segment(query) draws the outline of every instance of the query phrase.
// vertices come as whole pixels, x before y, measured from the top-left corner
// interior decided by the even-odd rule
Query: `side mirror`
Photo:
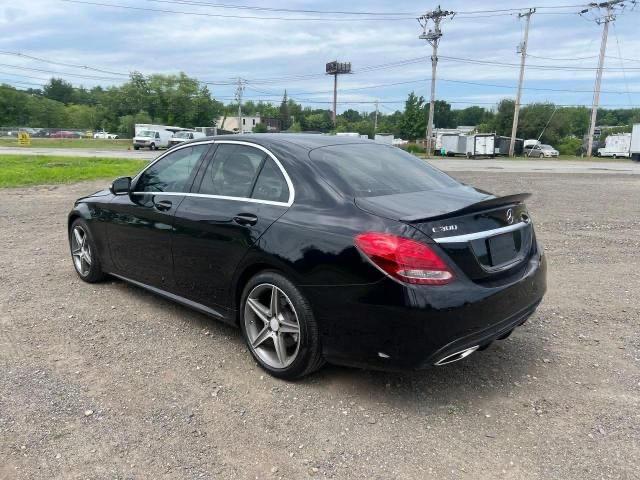
[[[116,195],[129,194],[131,187],[131,177],[119,177],[113,181],[110,189],[113,194]]]

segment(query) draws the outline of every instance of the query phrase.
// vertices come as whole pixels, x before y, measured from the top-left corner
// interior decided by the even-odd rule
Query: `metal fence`
[[[94,134],[99,133],[91,130],[56,128],[44,128],[22,127],[0,127],[0,137],[7,138],[17,138],[20,131],[21,132],[25,132],[29,134],[31,138],[94,138]]]

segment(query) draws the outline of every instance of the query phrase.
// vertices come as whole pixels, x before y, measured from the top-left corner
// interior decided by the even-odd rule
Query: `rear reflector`
[[[396,279],[406,283],[428,285],[444,285],[453,281],[454,275],[444,261],[428,245],[406,238],[385,233],[371,232],[366,232],[355,237],[355,244],[376,266],[389,275]]]

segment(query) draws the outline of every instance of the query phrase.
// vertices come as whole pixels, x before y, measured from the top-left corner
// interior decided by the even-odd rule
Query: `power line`
[[[622,69],[625,86],[628,97],[629,103],[633,106],[634,104],[632,100],[628,82],[625,69],[624,68],[624,64],[621,51],[620,43],[615,26],[615,23],[613,23],[613,29],[618,51],[620,63]]]
[[[509,63],[490,60],[480,60],[468,58],[447,56],[441,56],[442,59],[453,62],[474,64],[498,66],[520,68],[520,64]],[[595,71],[599,69],[596,67],[578,67],[555,65],[543,65],[535,64],[533,65],[528,65],[528,69],[551,70],[578,71]],[[620,68],[612,67],[604,69],[608,71],[620,71]],[[640,67],[634,67],[626,69],[629,70],[640,71]]]
[[[327,14],[361,15],[382,16],[414,16],[419,14],[415,12],[374,12],[352,11],[330,10],[298,9],[253,6],[234,4],[228,4],[214,3],[202,1],[186,0],[147,0],[147,1],[159,3],[180,4],[199,6],[204,6],[214,8],[247,10],[275,12],[298,13]]]
[[[244,15],[224,14],[191,11],[171,10],[147,7],[142,7],[110,3],[94,2],[82,0],[59,0],[64,2],[78,4],[105,7],[117,8],[129,10],[152,12],[176,14],[205,17],[222,18],[247,19],[288,21],[331,21],[335,22],[352,21],[382,21],[413,20],[415,17],[389,17],[373,16],[357,18],[332,18],[310,17],[295,17]]]
[[[95,71],[101,73],[124,76],[129,76],[129,73],[114,72],[84,65],[81,65],[59,62],[45,59],[25,54],[18,52],[4,51],[0,51],[0,55],[14,56],[24,58],[54,65],[62,66],[87,70]]]

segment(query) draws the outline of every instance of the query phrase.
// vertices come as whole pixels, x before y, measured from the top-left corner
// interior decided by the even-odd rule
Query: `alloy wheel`
[[[88,240],[86,231],[80,226],[74,226],[71,237],[71,251],[75,268],[82,277],[88,276],[90,272],[92,260],[92,252]]]
[[[247,297],[244,309],[244,320],[248,343],[253,352],[265,363],[270,367],[279,369],[288,367],[297,357],[300,347],[300,326],[295,308],[286,294],[277,286],[265,283],[254,287]]]

